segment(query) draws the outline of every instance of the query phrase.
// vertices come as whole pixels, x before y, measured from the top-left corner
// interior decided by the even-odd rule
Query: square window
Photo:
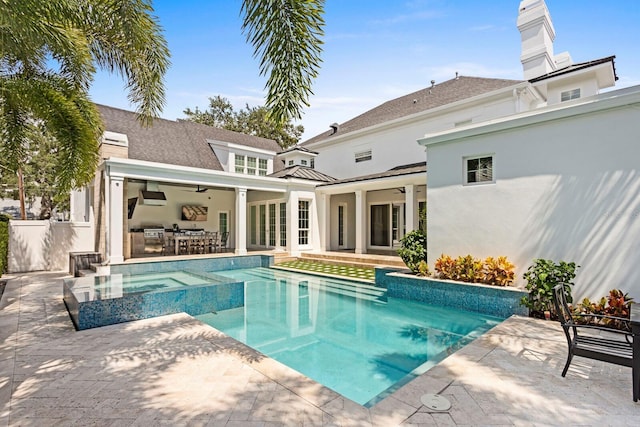
[[[581,94],[581,92],[580,88],[562,92],[561,95],[561,102],[563,102],[575,99],[579,99]]]
[[[244,173],[245,169],[245,156],[243,155],[236,155],[235,158],[235,172],[238,173]]]
[[[484,157],[467,158],[465,162],[466,174],[466,184],[470,184],[494,182],[493,173],[493,156],[482,156]]]

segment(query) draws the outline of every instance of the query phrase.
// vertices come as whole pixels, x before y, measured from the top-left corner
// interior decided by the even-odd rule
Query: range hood
[[[144,205],[159,206],[163,206],[167,204],[166,196],[163,192],[159,191],[158,184],[157,182],[148,181],[145,190],[140,190],[140,203]]]

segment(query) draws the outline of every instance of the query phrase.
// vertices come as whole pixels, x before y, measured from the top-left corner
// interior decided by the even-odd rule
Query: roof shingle
[[[362,114],[339,125],[336,133],[331,129],[312,138],[302,143],[303,146],[326,140],[335,136],[344,134],[435,108],[520,83],[523,81],[515,80],[460,76],[455,78],[386,102]]]
[[[146,128],[140,125],[136,113],[112,107],[96,104],[104,122],[106,130],[127,135],[129,142],[129,158],[139,160],[215,170],[223,170],[218,158],[208,144],[207,139],[234,143],[256,148],[279,152],[281,149],[275,141],[264,138],[253,136],[183,120],[174,121],[156,118],[150,127]],[[273,162],[278,164],[282,162]]]

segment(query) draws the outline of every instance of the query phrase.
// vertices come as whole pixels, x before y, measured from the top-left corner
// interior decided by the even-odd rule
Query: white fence
[[[45,220],[10,220],[9,226],[8,273],[14,273],[45,270],[49,271],[68,270],[69,252],[94,250],[94,232],[92,222],[56,222]]]

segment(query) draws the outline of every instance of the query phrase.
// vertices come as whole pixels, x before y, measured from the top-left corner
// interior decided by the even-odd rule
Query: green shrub
[[[568,262],[562,261],[556,263],[552,260],[536,259],[532,265],[528,268],[523,277],[527,282],[526,288],[529,292],[529,296],[521,298],[521,304],[529,308],[532,312],[532,314],[538,316],[548,310],[555,318],[555,310],[553,306],[553,288],[560,283],[565,283],[565,291],[567,294],[567,302],[572,303],[571,290],[578,266],[573,262]]]
[[[10,216],[4,214],[0,214],[0,275],[6,273],[7,267],[9,237],[8,229]]]
[[[401,248],[397,252],[409,269],[415,273],[419,273],[419,267],[422,260],[426,262],[427,254],[427,242],[425,233],[421,230],[415,230],[408,233],[400,240],[401,244]]]

